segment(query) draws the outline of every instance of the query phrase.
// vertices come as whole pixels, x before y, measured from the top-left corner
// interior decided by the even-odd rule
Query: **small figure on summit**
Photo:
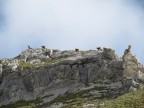
[[[101,47],[99,47],[95,48],[99,51],[102,51]]]
[[[79,52],[79,49],[77,48],[74,49],[76,50],[74,51]]]
[[[28,44],[28,49],[33,49],[29,46]]]
[[[47,48],[43,45],[44,46],[40,46],[44,49]]]
[[[124,52],[124,56],[125,55],[131,52],[131,45],[128,45],[128,50],[127,48]]]

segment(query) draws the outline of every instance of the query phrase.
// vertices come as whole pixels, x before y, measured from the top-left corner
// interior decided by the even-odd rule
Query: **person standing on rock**
[[[128,49],[125,50],[124,55],[125,55],[131,52],[131,45],[128,45]]]

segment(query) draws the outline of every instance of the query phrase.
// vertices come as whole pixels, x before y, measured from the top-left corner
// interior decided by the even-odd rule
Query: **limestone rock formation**
[[[125,68],[124,73],[124,77],[135,78],[138,76],[138,72],[140,71],[140,64],[137,58],[135,57],[137,56],[133,56],[130,50],[131,47],[129,45],[128,49],[125,50],[123,57],[124,65],[124,70]]]
[[[6,59],[2,60],[0,67],[0,105],[7,104],[11,102],[15,102],[21,100],[31,100],[39,98],[43,101],[41,104],[45,103],[64,95],[71,93],[75,96],[93,96],[96,98],[103,98],[105,97],[110,98],[114,98],[118,96],[143,86],[144,80],[144,68],[142,64],[140,64],[136,57],[131,54],[130,50],[130,46],[127,52],[126,50],[121,60],[115,53],[115,51],[109,48],[105,48],[101,50],[80,51],[76,52],[75,50],[65,51],[53,50],[45,48],[28,49],[16,57],[11,59]],[[80,93],[84,90],[85,92]]]

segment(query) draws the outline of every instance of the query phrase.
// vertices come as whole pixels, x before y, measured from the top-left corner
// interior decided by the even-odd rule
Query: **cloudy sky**
[[[94,49],[98,46],[104,47],[108,47],[112,48],[116,50],[117,54],[121,56],[126,48],[130,43],[132,46],[132,53],[142,60],[139,60],[144,63],[144,28],[144,16],[142,0],[0,0],[0,58],[12,57],[16,56],[24,50],[27,49],[27,44],[34,48],[41,47],[39,46],[44,45],[48,47],[48,48],[64,50],[78,48],[85,50]]]

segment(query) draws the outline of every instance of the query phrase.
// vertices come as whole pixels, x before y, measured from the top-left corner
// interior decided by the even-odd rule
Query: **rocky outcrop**
[[[51,49],[42,48],[38,49],[29,49],[23,52],[17,57],[10,60],[5,60],[3,63],[3,68],[1,77],[0,90],[0,101],[1,105],[6,104],[20,100],[30,100],[38,98],[36,97],[42,98],[43,102],[47,102],[52,100],[56,98],[60,95],[63,95],[67,93],[71,93],[76,92],[80,90],[85,90],[87,95],[94,95],[98,97],[109,97],[114,98],[124,93],[129,92],[129,90],[134,84],[132,83],[133,79],[138,79],[142,81],[144,79],[142,70],[144,70],[142,66],[135,57],[129,52],[124,54],[123,59],[119,59],[114,50],[108,48],[104,48],[103,50],[79,51],[78,52],[74,51],[63,51],[55,50],[51,53]],[[104,92],[99,92],[93,88],[91,92],[89,87],[100,87],[107,88],[102,91]]]
[[[143,88],[143,85],[142,87],[144,79],[142,78],[144,78],[143,73],[144,75],[144,70],[142,69],[144,69],[142,65],[140,63],[137,57],[132,55],[131,50],[131,46],[129,46],[128,49],[125,50],[123,57],[124,64],[124,68],[123,77],[127,78],[127,79],[131,80],[131,85],[129,91],[135,91],[139,88]]]

